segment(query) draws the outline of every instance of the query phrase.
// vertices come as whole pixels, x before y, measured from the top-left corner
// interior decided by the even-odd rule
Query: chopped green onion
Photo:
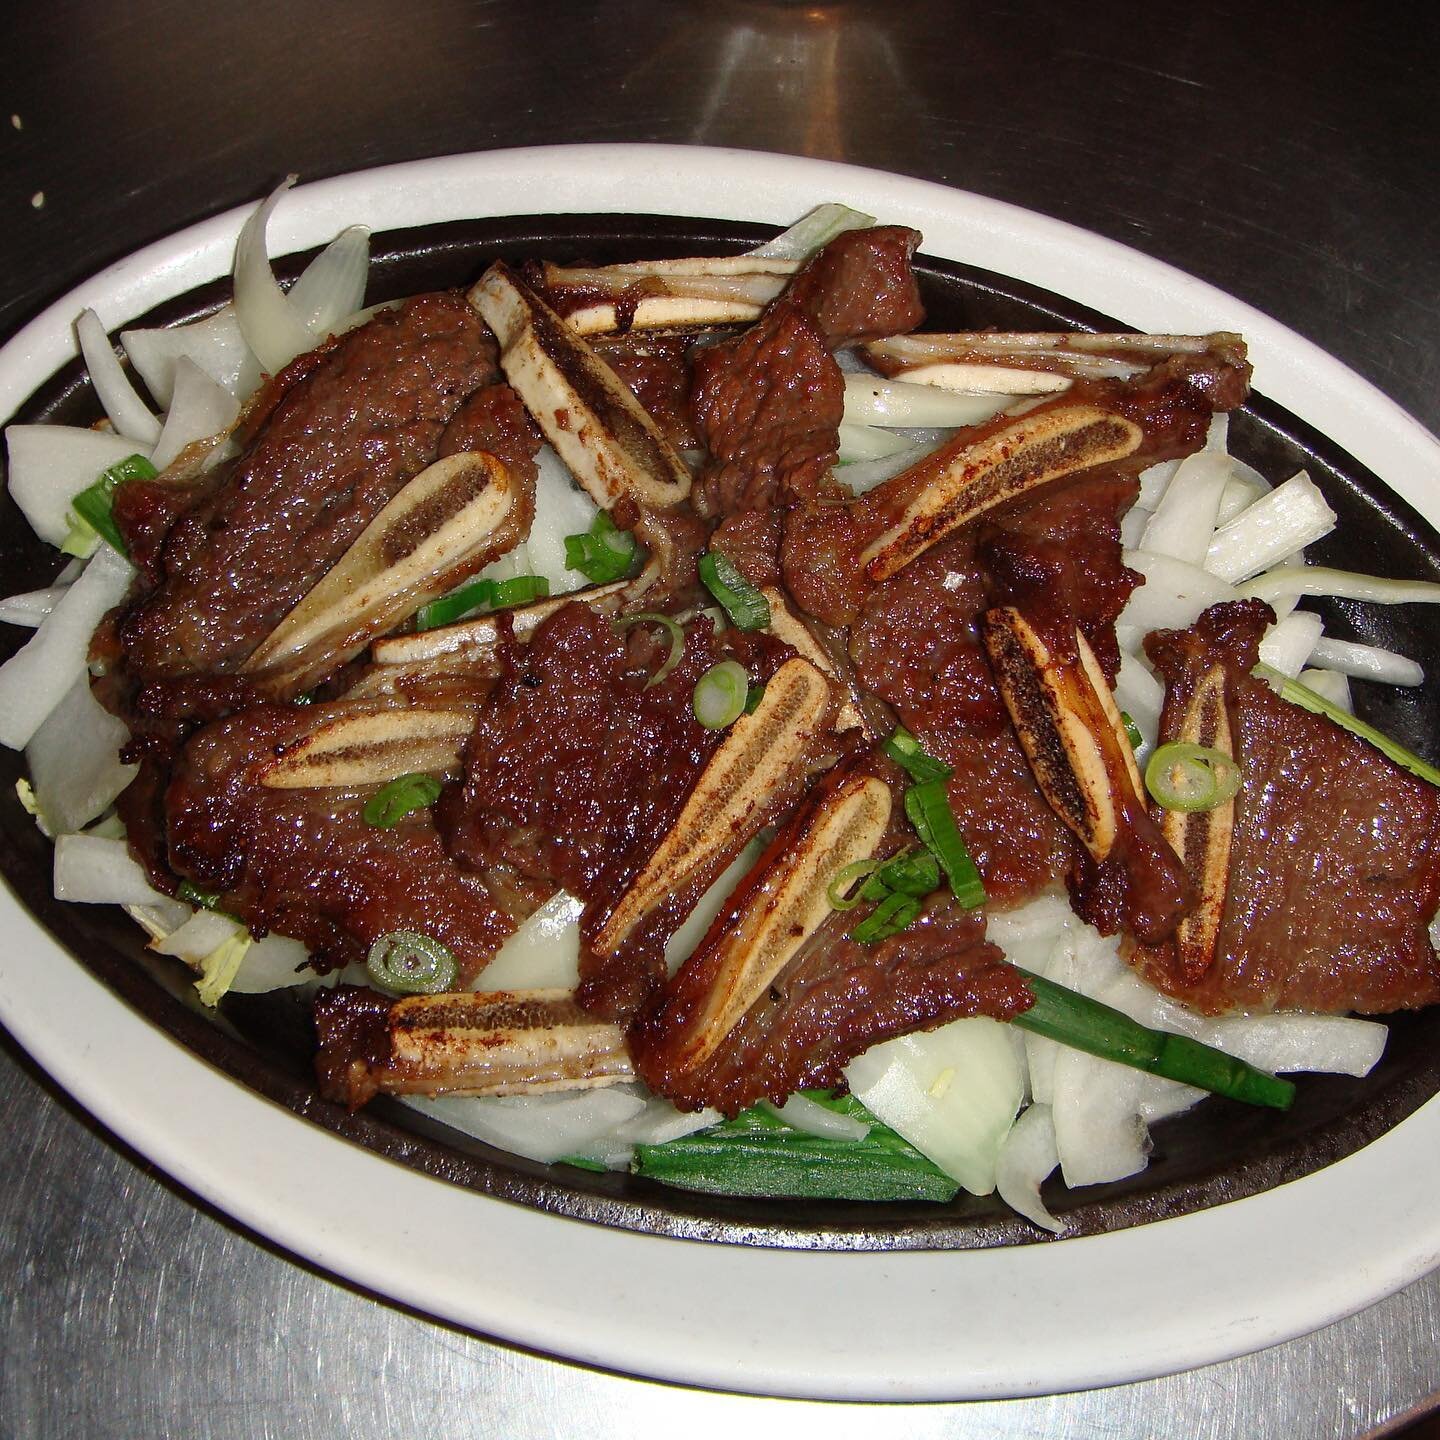
[[[711,551],[701,556],[698,565],[699,578],[725,610],[737,628],[748,631],[767,628],[771,622],[770,606],[764,595],[745,578],[731,560],[721,552]]]
[[[560,1157],[555,1163],[567,1165],[584,1170],[597,1173],[605,1173],[608,1168],[603,1162],[584,1155],[575,1154]]]
[[[602,510],[596,515],[588,533],[565,536],[565,563],[567,568],[579,571],[594,584],[608,583],[623,578],[631,572],[638,549],[633,535],[616,527],[608,512]]]
[[[1121,710],[1120,715],[1128,740],[1134,750],[1138,751],[1144,745],[1143,737],[1132,716],[1126,711]]]
[[[375,828],[392,828],[411,812],[428,807],[440,796],[442,783],[433,776],[421,773],[410,773],[401,776],[383,786],[366,801],[362,811],[365,822]]]
[[[147,480],[156,478],[159,472],[143,455],[133,454],[106,469],[95,482],[77,494],[71,502],[73,513],[123,555],[128,555],[128,550],[113,517],[113,495],[118,486],[133,480]]]
[[[380,937],[371,947],[366,964],[370,978],[379,988],[394,994],[433,994],[445,991],[453,986],[459,973],[455,957],[444,945],[427,935],[417,932],[401,930]]]
[[[1373,745],[1395,763],[1434,785],[1440,786],[1440,769],[1372,726],[1349,713],[1306,685],[1261,662],[1254,669],[1253,674],[1270,682],[1284,700],[1310,711],[1325,716],[1344,729]]]
[[[532,603],[549,595],[549,579],[544,576],[531,574],[517,576],[495,583],[495,593],[490,603],[494,609],[504,609]]]
[[[879,868],[880,862],[874,859],[864,859],[848,864],[835,873],[827,887],[827,897],[832,908],[842,911],[852,909],[861,902],[862,894],[858,891],[852,895],[848,892],[856,880],[871,874]]]
[[[709,1129],[659,1145],[636,1145],[633,1173],[682,1188],[720,1195],[876,1201],[901,1200],[952,1201],[959,1185],[889,1127],[880,1123],[851,1096],[835,1100],[804,1091],[826,1107],[864,1120],[870,1128],[863,1140],[818,1136],[794,1129],[763,1106],[756,1106]]]
[[[974,908],[984,903],[986,896],[980,874],[960,835],[951,810],[943,778],[908,787],[905,797],[906,814],[927,848],[935,857],[946,876],[953,894],[965,908]]]
[[[851,939],[863,944],[875,943],[905,929],[919,916],[922,906],[921,900],[899,892],[890,892],[880,902],[866,919],[849,932]]]
[[[1189,1037],[1145,1027],[1116,1009],[1020,968],[1035,999],[1034,1006],[1013,1016],[1011,1023],[1090,1054],[1250,1104],[1287,1110],[1296,1091],[1293,1083],[1270,1074]]]
[[[101,541],[101,537],[89,523],[78,517],[73,517],[70,527],[60,547],[61,553],[77,558],[86,558],[92,555]]]
[[[483,578],[421,607],[416,614],[416,629],[422,631],[447,625],[459,620],[471,612],[493,603],[497,582]]]
[[[685,641],[685,631],[672,617],[654,612],[641,612],[628,616],[618,617],[614,623],[623,629],[638,623],[656,624],[666,631],[669,642],[669,648],[666,658],[649,678],[643,688],[648,689],[660,683],[677,664],[683,653]]]
[[[177,889],[177,898],[184,902],[199,908],[222,913],[219,894],[203,890],[187,880],[182,880]]]
[[[860,893],[865,900],[879,901],[887,892],[896,892],[914,897],[928,897],[940,884],[940,872],[937,860],[927,850],[911,850],[893,857],[882,865]]]
[[[918,783],[948,779],[952,773],[951,768],[925,751],[914,736],[903,727],[897,727],[893,735],[883,742],[882,748],[889,758],[899,765]]]
[[[1228,801],[1238,792],[1241,781],[1241,770],[1233,759],[1220,750],[1188,742],[1169,742],[1159,747],[1148,761],[1144,777],[1147,790],[1158,804],[1168,810],[1186,812],[1210,810]]]
[[[724,660],[711,667],[696,684],[691,701],[696,720],[706,729],[721,729],[730,725],[744,713],[749,687],[749,677],[743,666],[735,660]]]
[[[750,686],[748,691],[744,709],[744,713],[753,714],[758,708],[764,697],[766,688],[764,684]]]

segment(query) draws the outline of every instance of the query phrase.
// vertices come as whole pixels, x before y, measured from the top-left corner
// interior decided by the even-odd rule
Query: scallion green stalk
[[[744,577],[732,561],[720,551],[710,551],[701,556],[698,563],[698,571],[701,581],[725,610],[736,627],[743,630],[767,629],[771,622],[770,604],[763,594]]]

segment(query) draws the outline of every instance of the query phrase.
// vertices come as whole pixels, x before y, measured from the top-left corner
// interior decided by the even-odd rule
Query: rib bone
[[[252,771],[252,778],[268,788],[351,788],[389,781],[405,774],[446,772],[457,767],[460,750],[475,721],[470,711],[413,708],[348,712],[326,718],[298,744]]]
[[[833,705],[831,688],[823,673],[806,659],[788,660],[771,679],[755,712],[736,721],[721,746],[711,757],[678,817],[605,921],[591,946],[597,955],[613,954],[646,916],[689,879],[723,854],[736,854],[762,822],[767,802],[794,774],[803,761],[810,739],[826,726]]]
[[[394,1002],[379,1024],[383,1028],[368,1057],[352,1059],[341,1083],[353,1105],[376,1093],[487,1096],[526,1094],[607,1086],[633,1078],[630,1059],[622,1029],[589,1016],[576,1005],[569,991],[558,989],[407,996]]]
[[[575,332],[500,261],[487,270],[468,298],[498,339],[502,369],[553,447],[596,503],[609,510],[626,501],[629,507],[667,508],[683,501],[690,493],[691,473],[631,391]],[[633,523],[622,511],[621,523]]]
[[[1081,840],[1097,863],[1109,855],[1121,830],[1123,812],[1141,805],[1142,783],[1133,752],[1103,673],[1082,633],[1075,631],[1078,663],[1057,659],[1029,621],[1013,606],[989,610],[982,619],[983,636],[1007,709],[1041,790],[1056,813]]]
[[[870,579],[879,582],[891,577],[936,542],[982,512],[1068,474],[1125,458],[1139,448],[1144,436],[1139,425],[1099,407],[1079,405],[1045,409],[1022,417],[967,444],[964,433],[911,469],[876,488],[865,497],[867,505],[884,508],[889,495],[913,495],[897,521],[863,551],[860,558]]]
[[[243,669],[261,678],[271,690],[286,696],[301,691],[417,609],[510,548],[519,536],[518,530],[507,540],[497,535],[514,511],[519,489],[504,464],[486,452],[465,452],[439,460],[415,476],[387,503],[336,564],[246,660]]]
[[[827,889],[838,869],[874,854],[889,824],[892,802],[890,789],[877,777],[858,775],[844,780],[811,815],[796,843],[783,850],[749,889],[738,914],[721,916],[724,928],[717,923],[681,973],[713,972],[703,1005],[685,1021],[686,1038],[677,1054],[679,1065],[687,1070],[702,1065],[811,936],[834,912]]]
[[[1185,979],[1198,981],[1209,971],[1214,955],[1228,887],[1230,853],[1235,819],[1235,797],[1209,810],[1189,812],[1152,807],[1152,818],[1157,819],[1163,836],[1179,856],[1197,895],[1196,907],[1182,918],[1176,931],[1177,959]],[[1177,726],[1164,726],[1163,739],[1193,743],[1221,751],[1234,761],[1234,742],[1225,700],[1225,676],[1223,668],[1217,665],[1206,672],[1195,687]]]
[[[816,666],[839,687],[843,688],[843,681],[833,661],[802,619],[791,610],[786,595],[776,587],[761,587],[770,608],[770,632]],[[836,714],[835,729],[841,731],[857,727],[870,734],[866,722],[852,699],[846,696]]]

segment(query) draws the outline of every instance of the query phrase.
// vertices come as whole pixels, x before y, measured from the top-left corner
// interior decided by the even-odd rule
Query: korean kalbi
[[[1262,602],[1248,601],[1212,607],[1188,632],[1157,631],[1146,640],[1147,651],[1168,684],[1160,738],[1201,744],[1232,756],[1244,775],[1236,797],[1209,811],[1164,816],[1168,838],[1181,854],[1202,900],[1166,945],[1135,949],[1130,960],[1151,983],[1207,1013],[1301,1009],[1322,1012],[1380,1013],[1440,1003],[1440,968],[1427,929],[1440,904],[1440,792],[1334,724],[1282,700],[1253,674],[1260,637],[1274,616]]]

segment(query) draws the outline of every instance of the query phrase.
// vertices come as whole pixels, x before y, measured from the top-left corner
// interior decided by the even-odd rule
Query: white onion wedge
[[[528,537],[524,543],[530,566],[528,573],[540,575],[549,581],[551,595],[567,594],[590,584],[582,572],[567,568],[565,561],[565,537],[587,532],[600,508],[573,479],[569,470],[550,446],[544,445],[536,457],[537,470],[534,517]]]
[[[863,494],[915,465],[938,447],[928,444],[914,444],[887,456],[873,460],[850,463],[832,473],[856,495]]]
[[[223,944],[235,938],[244,928],[230,916],[214,911],[201,909],[193,912],[185,922],[161,939],[153,942],[150,948],[158,953],[177,958],[194,967],[198,968],[206,957]]]
[[[1120,530],[1121,543],[1124,549],[1133,549],[1139,546],[1145,531],[1154,513],[1137,505],[1131,507],[1121,519]]]
[[[838,1113],[799,1093],[794,1093],[780,1106],[767,1104],[772,1113],[796,1130],[821,1137],[860,1141],[867,1136],[871,1127],[865,1122],[855,1117]]]
[[[1330,669],[1313,668],[1302,671],[1297,678],[1300,682],[1348,713],[1354,714],[1354,704],[1347,676]]]
[[[53,882],[55,899],[77,903],[88,903],[149,905],[165,903],[167,898],[152,888],[144,870],[132,857],[124,840],[85,835],[62,835],[55,840]]]
[[[1231,473],[1222,492],[1216,520],[1216,526],[1224,526],[1269,492],[1270,487],[1261,479],[1235,473],[1237,462],[1232,459],[1230,463]]]
[[[933,1031],[900,1037],[873,1047],[851,1062],[844,1072],[853,1094],[879,1119],[890,1126],[972,1194],[987,1195],[995,1189],[995,1167],[1002,1142],[1012,1126],[1023,1097],[1023,1079],[1017,1048],[1008,1027],[985,1016],[954,1021]]]
[[[209,317],[169,328],[122,331],[120,338],[134,369],[141,376],[155,401],[167,409],[172,402],[176,364],[184,356],[238,400],[244,400],[258,387],[261,374],[261,366],[245,340],[233,305],[228,303]]]
[[[1390,604],[1413,603],[1440,603],[1440,583],[1420,580],[1397,580],[1318,566],[1296,567],[1266,573],[1248,581],[1238,588],[1243,596],[1262,599],[1270,603],[1309,596],[1324,596]]]
[[[1139,476],[1140,488],[1136,503],[1139,507],[1152,511],[1157,508],[1180,465],[1180,460],[1160,461],[1146,468]]]
[[[82,674],[37,730],[26,748],[26,759],[39,811],[47,829],[56,836],[76,832],[104,812],[136,774],[139,766],[120,763],[119,752],[130,736],[125,722],[107,712],[92,695],[88,674]]]
[[[1144,632],[1156,629],[1189,627],[1208,606],[1238,598],[1235,589],[1204,569],[1141,549],[1124,552],[1124,564],[1144,575],[1145,584],[1136,588],[1117,624]]]
[[[1222,494],[1230,476],[1228,456],[1202,450],[1183,461],[1159,503],[1143,534],[1139,548],[1196,566],[1203,566],[1215,527]]]
[[[1320,616],[1311,612],[1297,610],[1268,628],[1259,645],[1260,660],[1294,679],[1307,662],[1321,637],[1323,623]]]
[[[75,496],[96,481],[104,470],[137,452],[148,458],[151,448],[109,431],[54,425],[10,425],[5,431],[8,453],[8,489],[38,537],[57,547],[66,540],[72,524],[71,506]]]
[[[756,863],[764,846],[752,840],[701,896],[688,916],[667,941],[664,952],[668,972],[673,975],[698,947],[722,906],[751,867]]]
[[[138,445],[153,446],[160,433],[160,422],[149,410],[136,392],[113,349],[102,324],[94,311],[87,309],[80,314],[75,327],[81,351],[94,391],[117,433]]]
[[[239,994],[257,994],[290,987],[317,979],[309,964],[309,955],[302,942],[273,933],[251,943],[230,983],[229,991]]]
[[[485,991],[548,988],[573,990],[579,983],[579,922],[584,906],[582,901],[562,890],[558,891],[521,923],[478,974],[471,988]]]
[[[106,545],[102,546],[29,641],[0,668],[0,743],[18,749],[28,744],[44,721],[85,671],[90,640],[102,616],[123,598],[134,572],[129,562]]]
[[[341,233],[307,266],[286,294],[287,302],[316,342],[333,333],[363,306],[369,267],[369,230],[362,226],[352,226]]]
[[[1146,1167],[1149,1148],[1148,1132],[1140,1113],[1140,1084],[1142,1073],[1080,1051],[1061,1047],[1055,1059],[1052,1107],[1057,1150],[1066,1185],[1070,1187],[1108,1182],[1134,1174]]]
[[[1424,681],[1424,667],[1409,658],[1384,648],[1322,636],[1314,645],[1310,659],[1318,666],[1347,675],[1407,687],[1420,686]]]
[[[646,1101],[644,1110],[621,1122],[607,1133],[596,1138],[581,1154],[614,1169],[629,1168],[636,1144],[657,1145],[695,1133],[717,1123],[722,1117],[718,1111],[709,1109],[693,1112],[680,1112],[669,1102],[658,1097],[652,1097]]]
[[[911,442],[896,431],[869,424],[844,422],[840,425],[838,431],[839,446],[838,453],[839,463],[844,464],[880,459],[913,449]]]
[[[887,379],[872,375],[848,374],[845,378],[844,418],[847,423],[897,427],[955,427],[975,424],[995,416],[1014,397],[1006,395],[965,395],[927,385]]]
[[[1382,1057],[1389,1032],[1383,1023],[1346,1016],[1314,1016],[1297,1013],[1230,1017],[1203,1022],[1194,1033],[1204,1042],[1270,1072],[1336,1073],[1364,1077]]]
[[[1337,518],[1316,486],[1302,470],[1251,505],[1213,535],[1203,567],[1232,585],[1264,571],[1332,531]]]
[[[1040,1186],[1058,1166],[1059,1159],[1051,1108],[1046,1104],[1035,1104],[1023,1112],[1001,1146],[996,1165],[996,1187],[1002,1201],[1039,1227],[1057,1235],[1065,1232],[1065,1224],[1050,1213],[1040,1197]]]
[[[826,203],[815,207],[798,221],[773,239],[747,252],[751,257],[804,260],[837,236],[849,230],[874,226],[877,218],[839,203]]]
[[[1142,750],[1155,746],[1158,733],[1160,714],[1164,699],[1164,687],[1136,656],[1122,652],[1121,666],[1116,678],[1114,693],[1116,705],[1130,717],[1140,732],[1143,743]]]
[[[274,375],[298,355],[312,348],[316,340],[287,298],[272,272],[266,249],[266,229],[270,215],[283,194],[296,182],[293,174],[285,179],[246,221],[237,239],[233,276],[234,305],[241,332],[265,372]]]
[[[240,411],[236,398],[204,372],[193,360],[183,356],[177,360],[174,371],[172,401],[151,459],[156,469],[162,471],[190,445],[213,438],[218,442],[234,423]]]
[[[19,594],[0,600],[0,622],[35,629],[44,621],[68,587],[63,585],[58,585]]]

